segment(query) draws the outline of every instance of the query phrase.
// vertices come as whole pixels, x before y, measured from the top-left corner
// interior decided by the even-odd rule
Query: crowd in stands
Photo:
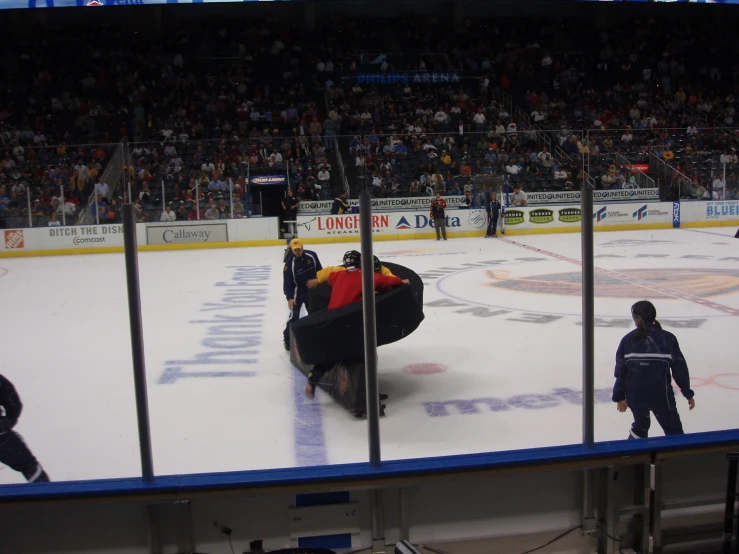
[[[235,200],[234,218],[245,214],[247,176],[283,174],[303,199],[330,198],[335,162],[332,157],[334,142],[330,122],[323,122],[319,110],[324,95],[316,95],[311,84],[312,72],[301,72],[310,58],[307,34],[298,27],[288,27],[277,21],[261,20],[246,28],[213,25],[203,30],[201,23],[167,29],[168,41],[161,41],[158,32],[129,41],[111,25],[96,30],[60,29],[44,34],[44,40],[8,45],[8,56],[16,55],[16,67],[7,69],[0,88],[0,139],[2,167],[0,174],[0,226],[28,226],[28,197],[34,226],[76,221],[89,210],[93,220],[120,221],[119,204],[128,201],[129,189],[141,220],[159,220],[186,213],[188,218],[210,218],[214,212],[212,206],[228,205],[227,212],[219,208],[219,217],[231,217],[231,195]],[[120,153],[125,164],[120,180],[101,179],[122,138],[129,143]],[[206,42],[209,54],[200,59]]]
[[[448,191],[469,185],[469,176],[453,170],[469,166],[474,174],[510,175],[507,158],[524,158],[518,164],[531,189],[554,190],[580,185],[584,154],[587,172],[598,187],[638,186],[641,181],[616,161],[618,153],[632,163],[650,163],[652,153],[700,186],[712,183],[726,163],[727,181],[736,182],[732,151],[739,139],[735,133],[715,125],[733,126],[736,87],[739,83],[739,65],[717,44],[709,26],[693,21],[658,21],[648,19],[627,22],[604,31],[590,30],[579,22],[563,20],[552,26],[540,21],[506,22],[506,26],[472,21],[462,33],[449,32],[443,21],[395,21],[390,34],[398,39],[396,51],[421,52],[408,62],[409,55],[389,56],[369,70],[389,73],[403,69],[439,72],[458,71],[462,79],[454,84],[367,85],[345,80],[330,95],[345,130],[361,135],[346,142],[367,142],[367,137],[381,137],[357,159],[358,173],[373,181],[377,195],[417,194],[417,180],[425,193],[426,172],[442,171],[432,184]],[[446,136],[451,136],[455,147],[446,150],[452,164],[429,163],[428,138],[437,149]],[[549,168],[534,162],[544,150],[547,145],[555,163]],[[494,153],[487,157],[478,133],[483,133]],[[622,41],[625,32],[635,40]],[[569,177],[557,179],[564,171]]]
[[[35,226],[80,220],[82,212],[96,220],[119,221],[119,207],[130,191],[142,221],[246,216],[252,208],[246,194],[250,175],[284,174],[300,200],[331,199],[343,186],[339,176],[344,168],[354,193],[363,182],[371,185],[375,196],[430,195],[437,189],[448,195],[474,195],[479,188],[519,185],[526,191],[549,191],[579,188],[585,178],[601,188],[645,186],[626,163],[670,166],[683,183],[682,196],[693,197],[738,197],[736,149],[739,137],[732,129],[739,86],[739,67],[702,21],[633,20],[599,31],[568,20],[469,21],[465,29],[455,30],[442,20],[397,18],[372,21],[338,18],[321,23],[317,34],[267,17],[245,25],[223,22],[166,28],[167,42],[156,33],[130,41],[110,24],[95,30],[72,29],[45,33],[43,39],[5,45],[16,66],[6,67],[0,89],[0,226],[26,226],[30,211]],[[390,73],[407,71],[455,74],[459,79],[427,83],[363,84],[352,76],[362,73]],[[122,178],[106,183],[106,171],[125,137]],[[345,168],[337,167],[336,138]]]

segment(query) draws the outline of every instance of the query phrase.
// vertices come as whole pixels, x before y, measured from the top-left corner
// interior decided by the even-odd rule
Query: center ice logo
[[[665,287],[664,291],[657,287],[650,291],[650,296],[654,298],[674,299],[675,292],[686,293],[704,298],[739,292],[739,271],[730,269],[669,269],[639,269],[623,270],[619,272],[622,277],[597,272],[595,278],[595,292],[597,297],[622,298],[638,295],[641,286],[629,282],[630,279],[637,279],[644,282],[657,283]],[[511,278],[508,271],[487,270],[488,286],[509,291],[567,296],[582,296],[581,278],[581,272],[574,272],[538,275],[518,278]]]

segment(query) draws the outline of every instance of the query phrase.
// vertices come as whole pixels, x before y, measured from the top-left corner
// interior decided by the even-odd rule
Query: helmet
[[[381,263],[378,257],[374,255],[373,260],[374,272],[377,273],[381,273],[382,267]]]
[[[348,269],[357,269],[361,268],[361,253],[355,250],[345,252],[343,259],[343,265]]]

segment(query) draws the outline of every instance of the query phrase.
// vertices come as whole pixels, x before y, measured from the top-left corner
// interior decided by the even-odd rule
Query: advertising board
[[[40,250],[73,249],[79,249],[109,247],[122,247],[124,243],[123,238],[123,227],[119,224],[108,224],[104,225],[73,226],[63,227],[44,227],[25,229],[8,229],[3,231],[2,251],[14,252]]]
[[[694,201],[685,201],[680,203],[680,226],[706,226],[739,224],[739,200],[711,201],[696,200]]]
[[[638,189],[598,190],[594,191],[594,202],[598,203],[613,202],[654,201],[659,201],[659,190],[655,188],[653,189]],[[569,203],[575,204],[580,202],[581,195],[580,191],[561,191],[557,192],[537,192],[527,193],[527,205],[538,204]]]
[[[228,242],[228,235],[227,224],[223,222],[206,223],[159,224],[150,224],[146,226],[147,245],[170,244],[207,243],[224,242]]]
[[[611,203],[595,207],[592,216],[596,230],[623,226],[625,230],[629,229],[667,227],[672,225],[672,203]],[[505,208],[505,228],[513,234],[519,231],[542,232],[560,232],[565,230],[578,231],[581,224],[582,214],[579,206],[553,206]],[[409,238],[426,233],[434,233],[433,222],[426,213],[412,212],[373,213],[373,236],[386,236],[394,238]],[[359,215],[347,214],[339,216],[323,215],[298,215],[298,235],[302,238],[359,237]],[[462,233],[466,236],[484,234],[487,222],[485,210],[472,210],[447,211],[447,230],[450,236]]]
[[[419,235],[435,233],[433,221],[427,212],[405,212],[375,213],[372,217],[372,225],[373,235],[377,237],[410,238]],[[320,215],[298,215],[298,236],[304,238],[359,237],[359,228],[360,218],[358,214],[331,215]],[[453,212],[448,212],[446,218],[447,232],[449,236],[479,232],[481,236],[487,226],[487,217],[484,210],[458,210]]]
[[[373,211],[380,211],[403,210],[409,211],[414,210],[429,210],[432,199],[432,197],[425,196],[422,197],[373,199],[371,203]],[[300,214],[306,214],[329,213],[334,201],[301,201],[298,210]],[[464,196],[450,196],[443,197],[447,204],[447,209],[453,209],[464,206]],[[351,207],[358,207],[359,203],[357,199],[349,199],[348,202]]]

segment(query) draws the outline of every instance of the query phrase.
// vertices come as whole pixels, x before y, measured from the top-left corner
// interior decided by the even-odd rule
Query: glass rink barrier
[[[701,127],[686,142],[664,129],[629,130],[633,147],[623,147],[622,131],[563,131],[516,119],[501,106],[498,118],[458,122],[441,116],[431,131],[418,122],[397,125],[364,116],[295,134],[261,132],[249,137],[24,148],[5,155],[0,193],[0,287],[3,303],[4,362],[0,371],[0,496],[84,494],[93,490],[134,491],[147,487],[213,487],[470,469],[709,444],[737,439],[739,373],[736,369],[739,292],[735,158],[720,149],[723,131]],[[362,279],[378,288],[373,316],[364,310]]]

